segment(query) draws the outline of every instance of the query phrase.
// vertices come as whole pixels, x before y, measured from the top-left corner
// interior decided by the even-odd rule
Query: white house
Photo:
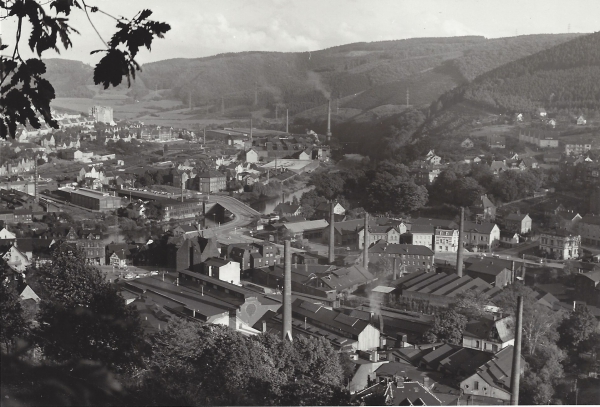
[[[240,285],[240,272],[241,268],[240,263],[231,260],[218,258],[208,258],[204,263],[204,272],[210,277],[216,278],[222,281],[237,285]]]
[[[30,261],[24,253],[19,250],[16,246],[12,245],[7,249],[5,250],[1,257],[13,270],[20,272],[24,272],[27,267],[31,264]]]
[[[16,235],[8,230],[5,226],[1,231],[0,229],[0,239],[5,240],[14,240],[16,239]]]

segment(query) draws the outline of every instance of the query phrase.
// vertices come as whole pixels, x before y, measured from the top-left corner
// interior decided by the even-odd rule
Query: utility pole
[[[222,101],[221,106],[221,115],[224,116],[225,112],[225,108],[224,99],[222,96],[221,100],[222,98],[221,103]]]

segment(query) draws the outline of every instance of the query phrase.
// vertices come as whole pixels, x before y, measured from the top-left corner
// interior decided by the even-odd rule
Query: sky
[[[600,30],[600,0],[310,0],[88,0],[87,4],[96,6],[114,16],[133,17],[137,11],[146,8],[154,11],[152,18],[169,23],[172,28],[163,39],[156,40],[151,52],[141,50],[137,60],[141,63],[173,58],[197,58],[228,52],[255,51],[301,52],[312,51],[349,43],[404,39],[418,37],[444,37],[470,35],[479,35],[492,38],[544,33],[590,33]],[[58,55],[53,52],[44,53],[44,57],[61,57],[94,64],[101,56],[90,55],[90,51],[105,47],[81,11],[70,15],[70,23],[81,33],[71,38],[75,47]],[[91,17],[102,38],[107,41],[115,30],[113,19],[95,12]],[[11,45],[16,31],[16,22],[9,19],[1,22],[2,42]],[[24,43],[20,48],[24,57],[33,55],[26,50],[26,35]]]

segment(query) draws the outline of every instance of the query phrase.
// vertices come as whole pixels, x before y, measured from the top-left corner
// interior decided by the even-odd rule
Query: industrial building
[[[115,196],[102,192],[84,188],[77,189],[69,187],[64,187],[58,189],[55,193],[73,205],[88,209],[95,211],[111,211],[120,208],[122,205],[120,197]]]

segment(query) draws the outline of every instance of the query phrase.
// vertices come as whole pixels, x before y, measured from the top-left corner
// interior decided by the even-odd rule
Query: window
[[[474,381],[473,388],[474,390],[478,390],[479,388],[479,383],[478,381]]]

